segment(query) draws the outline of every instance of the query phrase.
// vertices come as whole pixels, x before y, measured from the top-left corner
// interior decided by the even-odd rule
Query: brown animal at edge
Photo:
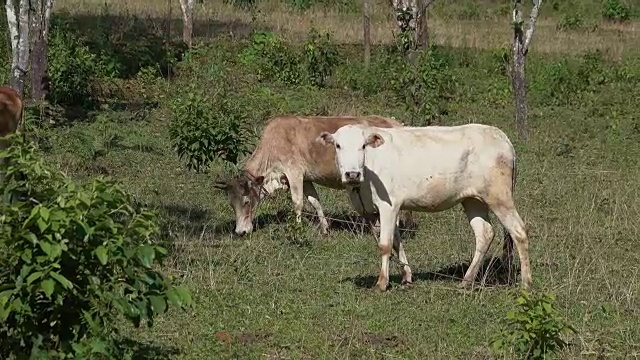
[[[6,136],[16,131],[20,121],[22,110],[22,100],[16,91],[8,87],[0,87],[0,137]],[[0,139],[0,149],[4,149],[8,147],[8,143],[5,139]]]
[[[332,147],[323,146],[314,140],[324,131],[333,132],[345,125],[357,123],[386,128],[404,126],[392,118],[372,115],[370,116],[282,116],[269,119],[264,129],[258,145],[246,163],[241,174],[229,180],[216,182],[215,187],[227,191],[230,203],[235,212],[236,220],[235,234],[242,235],[252,232],[254,213],[260,201],[277,189],[289,187],[296,216],[296,221],[300,223],[305,197],[314,208],[319,219],[322,234],[327,234],[329,226],[321,205],[314,184],[334,189],[345,189],[336,166],[335,151]],[[369,223],[377,221],[376,217],[367,214],[366,218]],[[405,221],[410,221],[410,212],[405,212]]]

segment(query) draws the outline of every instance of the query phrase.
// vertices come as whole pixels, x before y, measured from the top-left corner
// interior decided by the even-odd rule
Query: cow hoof
[[[409,289],[413,288],[413,282],[404,280],[401,283],[401,287],[404,289]]]
[[[387,288],[387,284],[382,285],[384,284],[377,283],[374,287],[373,290],[380,293],[386,292]]]
[[[471,289],[472,285],[472,282],[466,281],[464,280],[458,284],[457,287],[460,289],[467,290]]]

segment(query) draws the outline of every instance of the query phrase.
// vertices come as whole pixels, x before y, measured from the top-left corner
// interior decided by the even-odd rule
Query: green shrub
[[[260,31],[253,34],[251,38],[251,46],[245,49],[241,54],[241,59],[245,64],[256,65],[258,80],[263,81],[276,80],[284,83],[293,85],[302,84],[305,80],[304,63],[299,53],[272,32],[264,32]]]
[[[544,294],[539,297],[532,296],[522,289],[522,295],[517,298],[517,309],[508,313],[506,319],[506,328],[494,336],[489,344],[496,353],[507,354],[513,359],[513,352],[519,359],[547,359],[554,353],[567,345],[561,338],[562,333],[577,332],[574,328],[561,318],[554,306],[555,296],[551,294]]]
[[[581,13],[576,12],[574,13],[565,14],[559,21],[556,26],[556,29],[563,31],[582,29],[585,25],[584,19]]]
[[[407,109],[411,114],[411,124],[417,126],[427,126],[447,111],[447,103],[453,96],[457,85],[457,81],[452,72],[447,58],[440,48],[433,46],[427,52],[419,51],[417,66],[407,64],[403,65],[392,81],[397,98],[405,103]]]
[[[98,179],[86,185],[76,184],[61,173],[49,169],[37,154],[33,145],[24,143],[20,135],[13,135],[13,145],[0,153],[0,158],[7,160],[0,168],[7,175],[1,186],[3,196],[0,221],[0,335],[3,343],[0,352],[1,358],[56,358],[75,357],[84,358],[95,352],[115,357],[117,329],[114,325],[114,315],[121,314],[137,327],[143,322],[152,327],[155,316],[165,313],[169,304],[180,308],[188,306],[192,300],[185,288],[172,286],[169,279],[154,267],[166,254],[166,250],[154,243],[158,230],[155,215],[143,209],[134,208],[131,197],[117,185],[104,179]]]
[[[629,20],[631,16],[631,12],[629,7],[621,0],[605,0],[603,3],[603,7],[602,14],[605,19],[620,22]]]
[[[70,30],[66,23],[59,21],[52,21],[48,43],[48,74],[50,82],[49,100],[55,104],[67,106],[78,106],[89,108],[95,106],[95,102],[91,95],[91,80],[96,76],[98,67],[96,57],[76,34]]]
[[[184,94],[176,97],[171,102],[170,107],[173,114],[173,120],[170,126],[170,136],[174,147],[180,158],[186,161],[186,166],[191,170],[199,172],[207,169],[213,160],[219,159],[235,164],[241,156],[248,153],[254,136],[248,125],[245,109],[237,99],[224,92],[217,94],[212,97],[206,95],[193,84]]]
[[[332,42],[329,33],[322,35],[313,28],[310,31],[308,39],[304,46],[305,59],[307,71],[311,84],[318,87],[324,87],[328,78],[332,75],[334,67],[339,64],[339,55],[335,46]]]
[[[275,80],[290,85],[298,85],[309,84],[319,87],[324,87],[329,77],[333,74],[333,70],[339,62],[338,52],[329,34],[321,34],[312,28],[309,33],[307,40],[301,49],[289,44],[273,33],[260,31],[252,34],[250,47],[244,49],[240,55],[241,62],[255,67],[259,81],[271,81]]]

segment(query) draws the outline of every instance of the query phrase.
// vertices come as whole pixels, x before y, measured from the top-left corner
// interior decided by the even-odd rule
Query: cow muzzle
[[[239,221],[237,221],[234,233],[239,236],[243,236],[252,232],[253,228],[253,224],[250,220],[245,218]]]
[[[343,181],[345,184],[354,185],[361,183],[363,181],[362,172],[358,171],[349,171],[345,172],[343,177]]]

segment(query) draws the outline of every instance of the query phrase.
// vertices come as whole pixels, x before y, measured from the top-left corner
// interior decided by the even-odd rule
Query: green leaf
[[[160,296],[150,296],[150,300],[152,307],[157,314],[163,314],[166,310],[167,306],[165,298]]]
[[[50,275],[52,277],[60,283],[64,288],[71,289],[73,288],[73,283],[67,279],[67,278],[60,274],[56,272],[51,272]]]
[[[34,281],[41,277],[43,273],[40,271],[36,271],[27,277],[26,282],[27,284],[31,284]]]
[[[176,288],[173,288],[167,291],[167,297],[172,306],[178,307],[182,307],[182,300],[180,295],[177,291]]]
[[[48,221],[50,213],[50,210],[43,206],[41,207],[40,208],[40,215],[44,221]]]
[[[52,294],[55,288],[55,282],[51,279],[50,278],[42,281],[40,285],[42,290],[48,298],[51,298],[51,294]]]
[[[49,224],[45,222],[42,218],[39,218],[36,222],[37,225],[41,233],[45,233],[43,232],[48,228]]]
[[[51,245],[49,242],[45,241],[40,241],[39,244],[40,247],[47,256],[51,256]]]
[[[141,262],[145,267],[149,268],[152,266],[154,258],[155,258],[155,253],[154,248],[148,245],[142,245],[138,250],[138,257]]]
[[[96,247],[95,253],[98,258],[98,259],[102,265],[106,265],[108,258],[108,250],[102,245],[97,248]]]

